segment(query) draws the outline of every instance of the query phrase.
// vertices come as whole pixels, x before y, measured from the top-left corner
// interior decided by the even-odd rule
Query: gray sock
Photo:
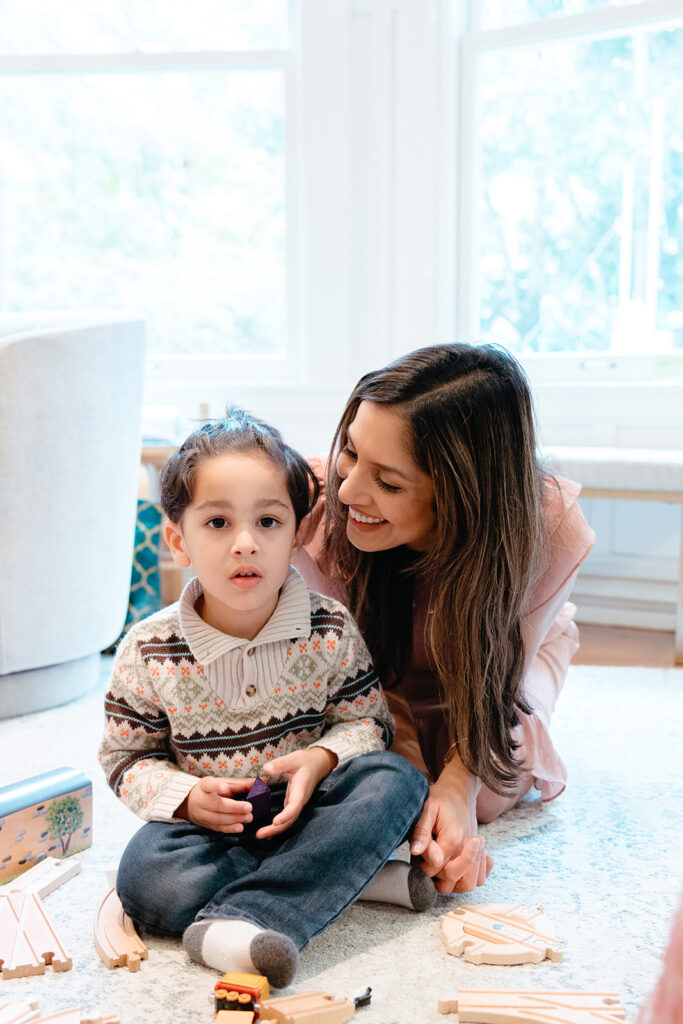
[[[380,870],[360,894],[359,900],[383,902],[406,907],[420,912],[429,909],[436,902],[436,892],[433,880],[425,875],[420,870],[401,860],[390,860]]]
[[[414,910],[421,912],[425,911],[430,908],[435,904],[437,895],[433,879],[425,875],[419,868],[411,867],[408,877],[408,886],[411,902]]]
[[[250,942],[249,953],[252,961],[257,972],[266,976],[273,987],[278,989],[287,987],[293,979],[298,965],[298,951],[296,945],[287,935],[271,930],[259,932]]]
[[[197,963],[204,964],[202,956],[202,946],[205,933],[212,922],[209,918],[192,924],[184,931],[182,938],[182,944],[190,959]]]

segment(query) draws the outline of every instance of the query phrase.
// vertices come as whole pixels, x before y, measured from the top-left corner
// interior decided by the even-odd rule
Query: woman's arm
[[[430,788],[430,792],[414,830],[410,848],[413,855],[421,856],[423,873],[435,878],[437,891],[444,893],[466,892],[484,884],[493,866],[493,858],[486,853],[484,839],[478,836],[476,804],[481,782],[467,770],[454,751],[435,783]]]
[[[432,784],[420,818],[414,830],[411,843],[411,854],[420,856],[422,869],[429,877],[435,877],[437,890],[445,893],[469,891],[484,883],[493,865],[493,860],[485,851],[484,840],[477,835],[477,797],[481,788],[481,782],[468,772],[454,750],[436,782]],[[417,726],[408,701],[394,691],[388,691],[386,695],[390,710],[395,720],[396,728],[391,750],[406,758],[432,782],[422,754]]]
[[[410,761],[427,779],[431,784],[432,780],[422,754],[417,726],[409,704],[406,698],[399,695],[394,691],[388,690],[385,695],[390,712],[394,719],[395,725],[393,740],[390,748],[392,752],[396,753]]]

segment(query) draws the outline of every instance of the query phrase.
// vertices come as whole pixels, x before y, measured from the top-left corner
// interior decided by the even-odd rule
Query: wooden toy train
[[[371,998],[371,988],[354,999],[337,999],[321,990],[273,999],[269,999],[269,987],[267,978],[259,975],[236,972],[227,972],[216,985],[214,992],[216,1015],[216,1024],[252,1024],[257,1021],[261,1024],[343,1024],[353,1018],[357,1007],[367,1005]]]

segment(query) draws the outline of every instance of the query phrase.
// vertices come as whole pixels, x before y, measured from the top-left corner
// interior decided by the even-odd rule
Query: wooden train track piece
[[[147,948],[137,934],[132,921],[123,909],[115,889],[111,888],[105,896],[97,912],[94,925],[94,941],[98,954],[107,968],[126,966],[133,972],[140,970],[141,961],[148,958]]]
[[[86,1018],[82,1018],[82,1012],[80,1008],[67,1009],[45,1017],[40,1017],[34,1024],[120,1024],[120,1019],[118,1015],[105,1015],[94,1018],[90,1017]]]
[[[460,989],[455,997],[439,997],[439,1012],[443,1014],[457,1013],[459,1024],[550,1024],[617,1024],[624,1021],[624,1011],[620,1004],[620,998],[617,993],[603,992],[500,990],[466,990]]]
[[[337,999],[321,990],[306,993],[261,1001],[259,1024],[344,1024],[355,1016],[355,1004],[347,999]]]
[[[82,1017],[80,1008],[61,1011],[46,1017],[40,1015],[38,1001],[33,1000],[13,1005],[0,1001],[0,1024],[49,1024],[91,1024],[121,1024],[118,1015],[107,1015],[86,1019]]]
[[[542,913],[542,907],[526,908],[516,904],[482,904],[478,905],[463,905],[441,917],[441,935],[447,952],[476,964],[512,965],[526,963],[539,963],[547,958],[560,963],[564,957],[558,947],[558,941],[549,922]]]
[[[39,1015],[38,1002],[34,1000],[27,1001],[17,1004],[10,1004],[0,999],[0,1024],[34,1024]]]
[[[45,973],[47,963],[56,971],[65,971],[71,969],[72,963],[47,916],[37,894],[18,892],[0,896],[0,966],[3,979],[7,979]]]
[[[81,871],[81,862],[73,857],[66,860],[62,860],[52,857],[46,857],[32,868],[17,877],[12,881],[0,886],[0,895],[18,891],[24,892],[31,891],[36,892],[42,899]]]

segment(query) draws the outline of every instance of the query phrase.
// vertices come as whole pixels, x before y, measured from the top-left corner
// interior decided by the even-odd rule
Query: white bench
[[[587,447],[543,446],[542,453],[544,458],[550,458],[552,467],[582,485],[581,497],[656,501],[679,504],[681,508],[682,528],[675,624],[675,662],[683,665],[683,452],[675,450]]]

